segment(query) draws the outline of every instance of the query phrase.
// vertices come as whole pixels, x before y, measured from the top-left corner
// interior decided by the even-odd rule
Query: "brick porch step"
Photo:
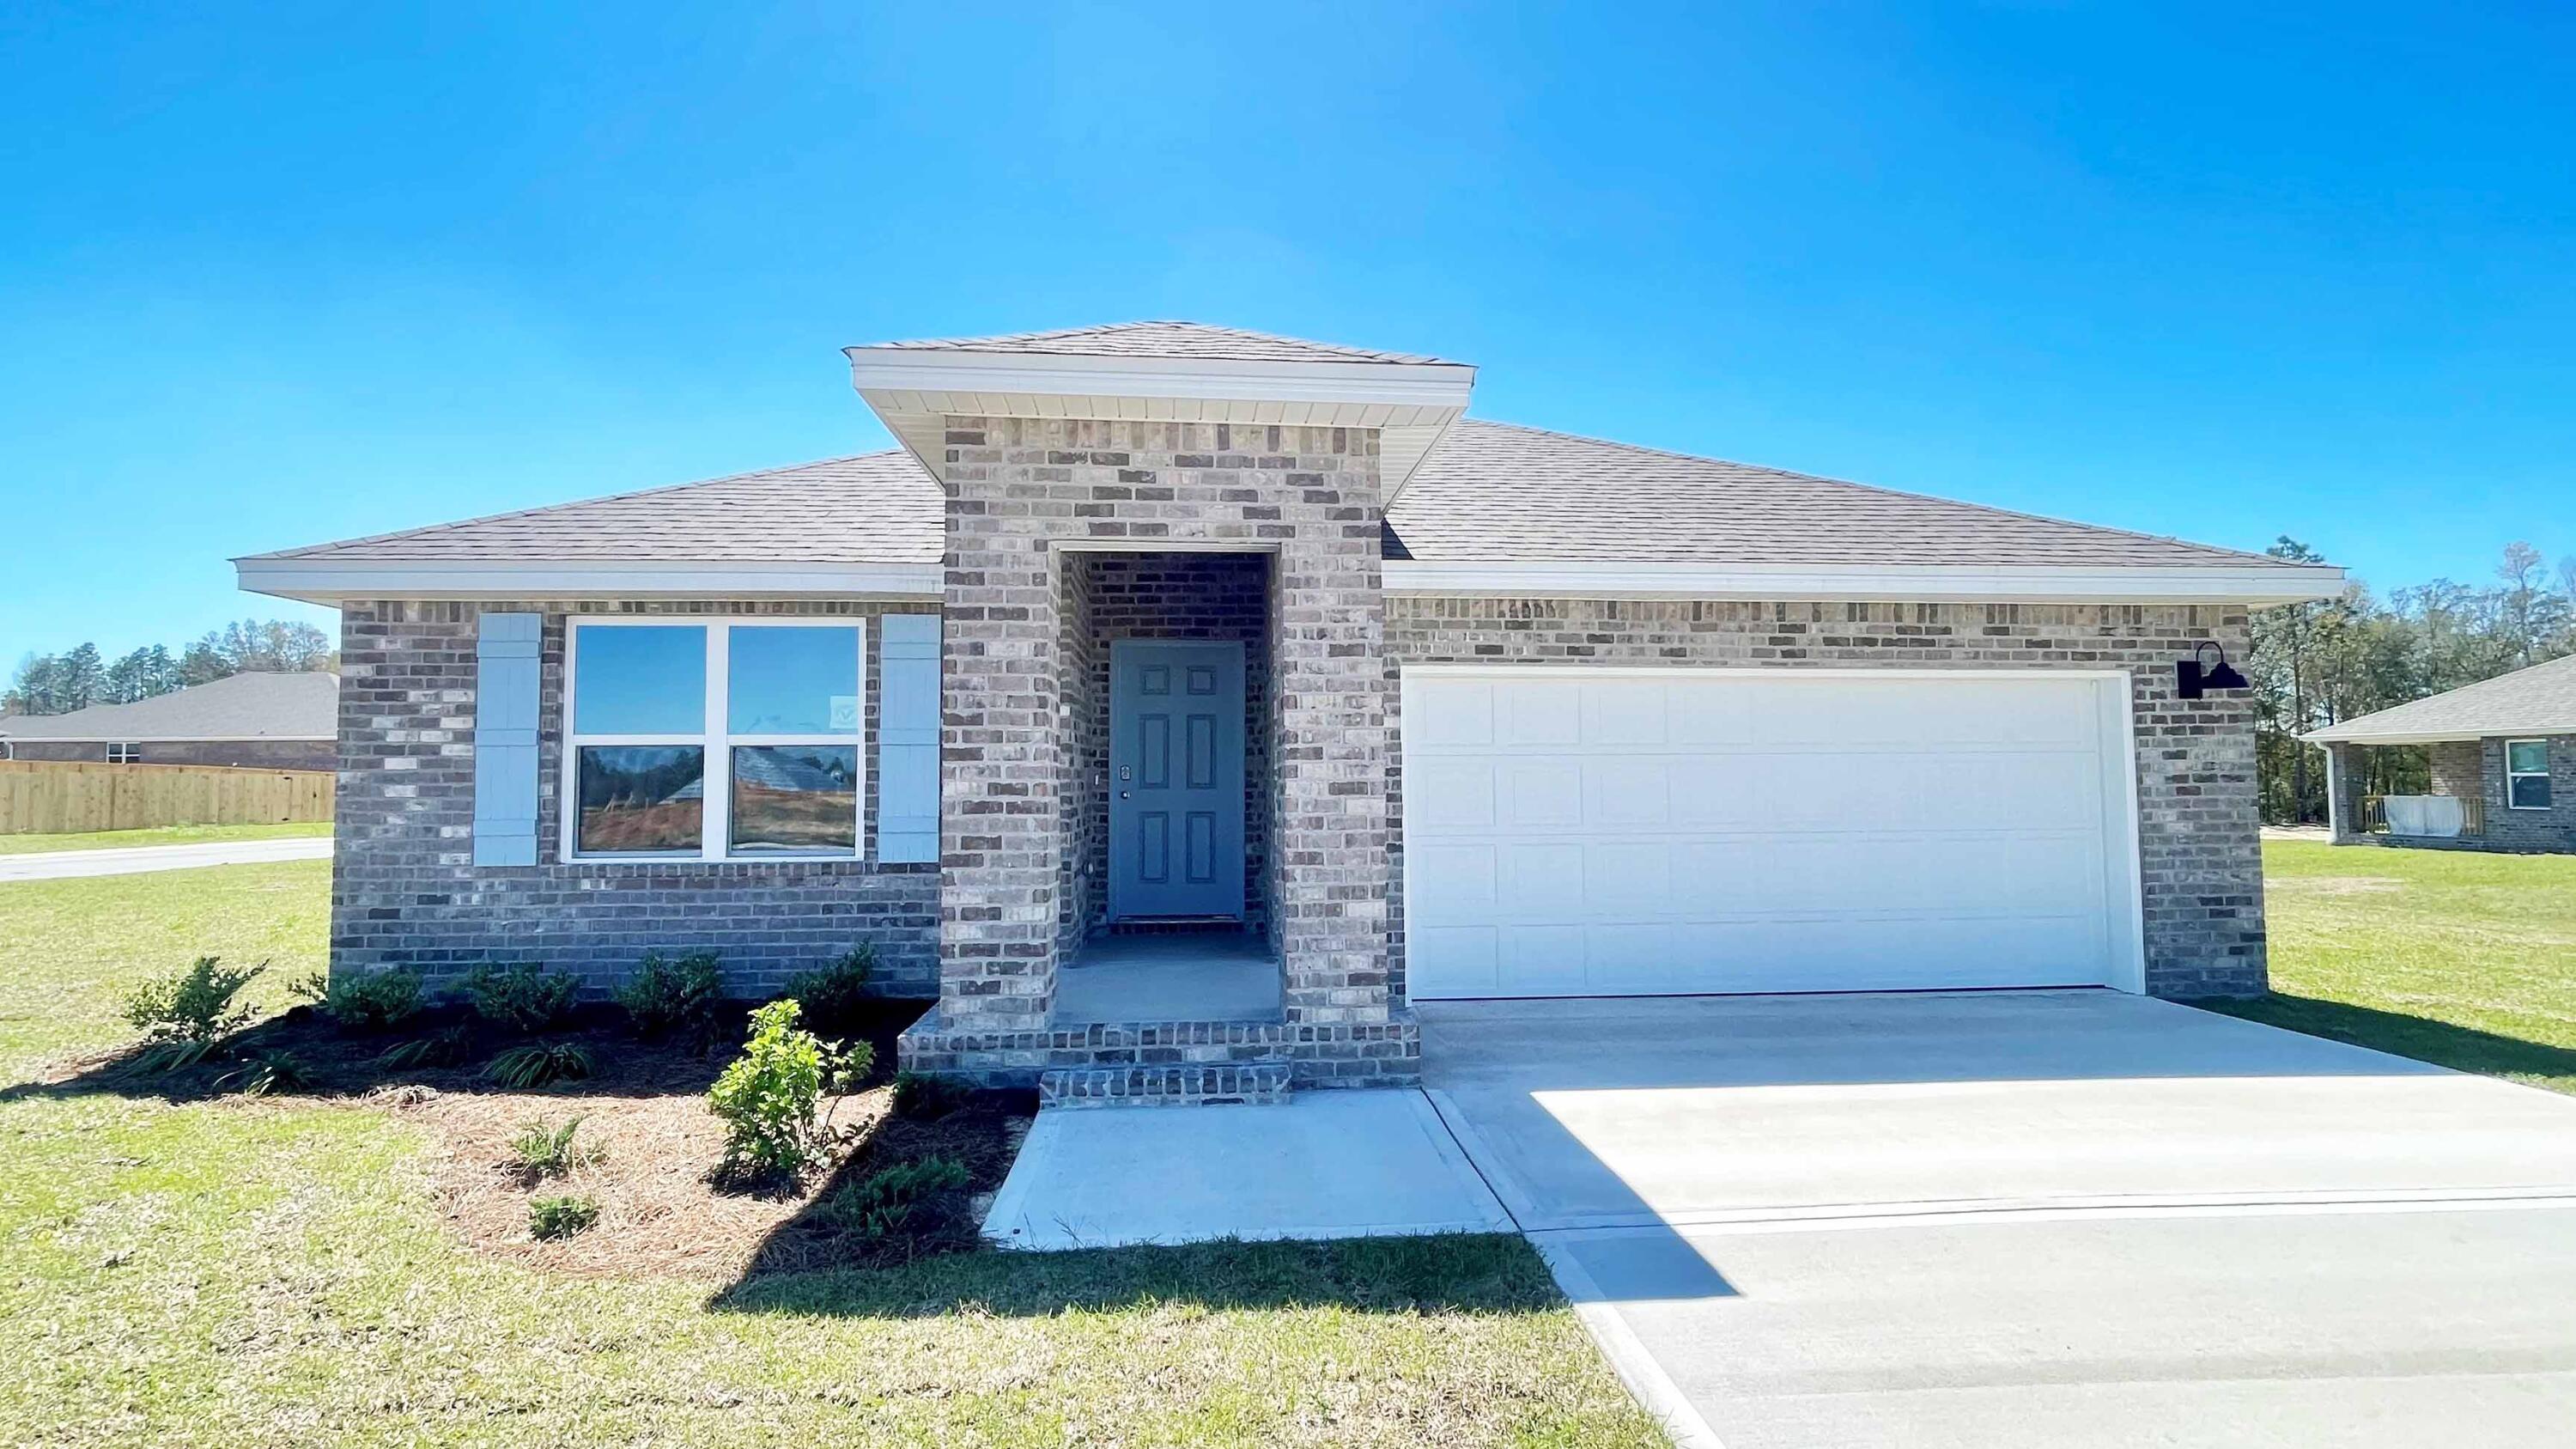
[[[1291,1098],[1291,1067],[1286,1061],[1218,1064],[1174,1064],[1057,1069],[1041,1073],[1039,1084],[1041,1109],[1124,1106],[1258,1105],[1284,1104]]]

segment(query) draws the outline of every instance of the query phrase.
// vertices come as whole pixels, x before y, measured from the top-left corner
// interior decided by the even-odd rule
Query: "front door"
[[[1112,917],[1242,917],[1244,910],[1245,679],[1242,644],[1120,639],[1111,643],[1109,912]]]

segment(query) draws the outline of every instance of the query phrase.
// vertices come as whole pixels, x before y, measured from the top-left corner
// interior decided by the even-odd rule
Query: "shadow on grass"
[[[1224,1242],[1041,1253],[988,1250],[949,1254],[887,1268],[751,1274],[715,1296],[708,1306],[717,1311],[902,1319],[976,1312],[1012,1317],[1043,1317],[1065,1312],[1173,1304],[1218,1311],[1330,1306],[1370,1313],[1456,1312],[1530,1313],[1563,1307],[1564,1300],[1535,1250],[1517,1235],[1479,1234],[1373,1238],[1323,1242]]]
[[[2251,999],[2209,999],[2188,1003],[2202,1009],[2473,1073],[2576,1079],[2576,1049],[2488,1032],[2427,1017],[2323,999],[2277,994]]]

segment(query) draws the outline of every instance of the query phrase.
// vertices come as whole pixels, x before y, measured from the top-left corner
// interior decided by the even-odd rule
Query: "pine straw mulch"
[[[507,1089],[481,1076],[492,1056],[520,1042],[449,1006],[426,1011],[393,1034],[344,1035],[310,1007],[299,1007],[241,1034],[236,1051],[289,1051],[312,1077],[287,1100],[380,1108],[427,1131],[434,1188],[450,1225],[476,1251],[572,1276],[654,1275],[729,1282],[754,1274],[896,1263],[978,1247],[981,1212],[1007,1172],[1035,1108],[1033,1093],[958,1092],[913,1118],[894,1114],[894,1035],[923,1009],[921,1003],[883,1002],[854,1034],[875,1048],[877,1067],[860,1089],[821,1104],[832,1135],[827,1161],[799,1181],[743,1187],[714,1181],[725,1134],[705,1095],[740,1040],[739,1019],[729,1011],[714,1049],[635,1039],[613,1008],[583,1008],[570,1028],[535,1040],[579,1042],[595,1061],[593,1076],[528,1090]],[[955,1160],[968,1172],[963,1186],[924,1195],[892,1232],[856,1232],[834,1202],[876,1172],[934,1155]],[[80,1063],[41,1090],[144,1092],[175,1101],[209,1099],[231,1060],[155,1077],[128,1071],[129,1050]],[[561,1176],[532,1181],[520,1169],[511,1141],[533,1122],[556,1126],[577,1116],[576,1145],[596,1156]],[[374,1058],[397,1042],[461,1025],[472,1033],[473,1045],[459,1066],[385,1069]],[[529,1232],[530,1200],[557,1194],[591,1198],[601,1210],[596,1225],[571,1238],[538,1242]]]

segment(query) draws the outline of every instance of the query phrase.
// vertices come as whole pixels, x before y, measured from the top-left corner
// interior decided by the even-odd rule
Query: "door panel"
[[[1111,645],[1110,915],[1114,918],[1183,916],[1240,918],[1244,911],[1244,664],[1241,644],[1126,640]]]

